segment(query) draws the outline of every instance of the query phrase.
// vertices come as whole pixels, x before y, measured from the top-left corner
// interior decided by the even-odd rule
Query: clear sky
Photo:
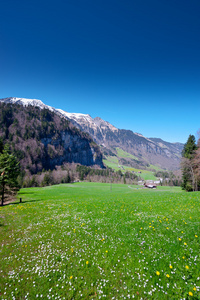
[[[147,137],[158,137],[171,142],[186,142],[189,134],[196,134],[200,126],[200,0],[194,0],[150,0],[69,0],[39,0],[2,0],[0,4],[0,98],[9,97],[19,97],[40,99],[46,104],[70,112],[87,113],[94,117],[98,116],[119,128],[132,130],[141,133]]]

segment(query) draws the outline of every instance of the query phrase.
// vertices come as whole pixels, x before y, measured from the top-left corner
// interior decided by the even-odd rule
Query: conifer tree
[[[16,159],[15,156],[9,153],[9,147],[7,144],[0,155],[0,189],[1,203],[2,207],[5,200],[5,196],[8,194],[15,193],[18,189],[19,187],[17,178],[20,172],[19,164]]]
[[[195,151],[197,148],[196,141],[194,135],[189,135],[188,139],[185,145],[184,146],[182,153],[182,157],[189,158],[187,159],[192,159],[194,157]]]

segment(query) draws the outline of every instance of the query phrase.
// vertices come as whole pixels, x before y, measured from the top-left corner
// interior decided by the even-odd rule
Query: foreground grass
[[[90,183],[77,183],[41,188],[31,188],[21,190],[18,196],[23,198],[23,203],[10,205],[0,208],[0,229],[1,233],[0,254],[1,267],[0,274],[0,295],[1,299],[108,299],[200,299],[200,272],[199,245],[200,193],[184,193],[178,188],[167,188],[161,187],[156,190],[145,190],[133,186]]]

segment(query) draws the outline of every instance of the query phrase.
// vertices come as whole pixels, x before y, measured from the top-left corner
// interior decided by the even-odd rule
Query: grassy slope
[[[134,171],[134,172],[138,173],[138,177],[139,175],[142,179],[147,180],[155,180],[157,179],[154,175],[152,171],[145,170],[139,169],[137,169],[123,165],[118,166],[118,162],[110,161],[112,160],[112,156],[111,158],[110,156],[106,158],[108,159],[104,159],[103,162],[105,165],[115,170],[116,171],[120,170],[125,172],[128,171]],[[142,172],[140,173],[137,172]],[[123,170],[122,168],[123,166]]]
[[[106,159],[103,160],[103,163],[107,166],[115,170],[116,171],[120,170],[123,172],[128,171],[132,172],[131,171],[137,172],[135,173],[142,172],[139,174],[142,179],[147,180],[156,180],[156,177],[154,176],[154,172],[153,172],[147,169],[154,169],[157,171],[162,169],[156,166],[152,165],[151,165],[146,169],[148,170],[136,169],[129,166],[123,165],[119,165],[118,158],[115,156],[105,156]],[[138,160],[138,158],[133,155],[132,155],[117,147],[116,149],[117,153],[117,156],[121,158],[131,158],[135,160]]]
[[[10,205],[0,208],[1,253],[0,251],[1,270],[0,291],[1,299],[26,299],[47,298],[68,299],[98,299],[104,295],[108,298],[122,299],[122,295],[127,299],[133,296],[137,299],[176,299],[187,298],[190,292],[194,295],[194,299],[200,299],[199,283],[199,248],[200,193],[183,193],[180,188],[160,187],[155,190],[142,189],[135,186],[102,184],[94,183],[77,183],[41,188],[22,189],[18,196],[23,198],[24,203]]]
[[[139,159],[135,156],[130,154],[119,148],[116,148],[117,152],[117,156],[123,158],[131,158],[135,160],[137,160]],[[155,169],[157,171],[162,170],[160,171],[164,170],[159,167],[154,165],[150,165],[147,169],[147,170],[150,169]],[[149,172],[153,173],[150,171],[149,171]]]
[[[137,157],[126,152],[120,148],[117,147],[116,149],[117,153],[117,156],[123,158],[131,158],[137,160],[139,159]]]

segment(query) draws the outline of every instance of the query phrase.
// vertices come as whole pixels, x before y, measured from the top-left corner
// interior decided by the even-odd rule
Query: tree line
[[[79,178],[80,181],[84,180],[93,181],[97,181],[111,183],[111,182],[116,183],[122,183],[126,184],[126,183],[130,184],[134,183],[136,184],[141,178],[135,174],[127,171],[123,174],[121,170],[115,171],[108,167],[105,169],[96,169],[89,167],[81,165],[77,165],[76,170],[78,174]]]

